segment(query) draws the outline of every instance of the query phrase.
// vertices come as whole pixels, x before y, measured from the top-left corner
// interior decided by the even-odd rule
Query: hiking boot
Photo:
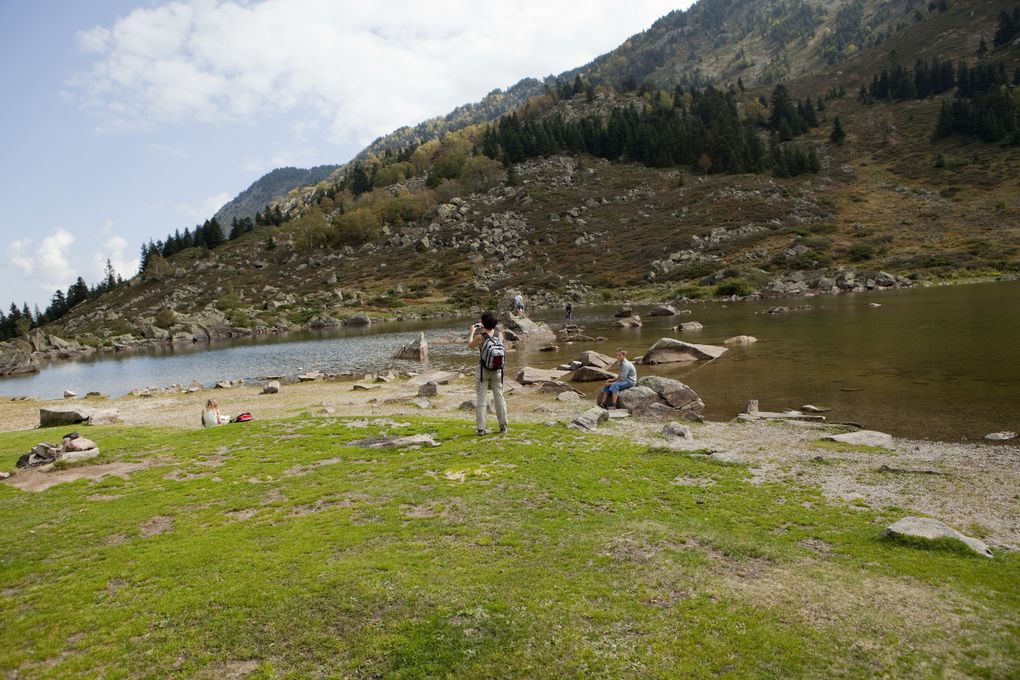
[[[483,436],[487,434],[487,431],[483,429],[478,429],[477,431],[477,435],[479,436]]]
[[[500,425],[499,430],[499,434],[507,433],[508,429],[507,425],[503,424],[505,425]]]

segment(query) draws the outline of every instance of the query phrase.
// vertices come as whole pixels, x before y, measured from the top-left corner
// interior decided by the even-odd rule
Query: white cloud
[[[188,219],[199,222],[203,222],[207,219],[211,218],[224,204],[234,197],[226,192],[221,192],[204,199],[197,204],[179,204],[175,208]]]
[[[425,3],[406,0],[372,3],[343,0],[269,0],[241,4],[220,0],[183,0],[134,10],[110,27],[95,27],[77,36],[83,52],[99,55],[90,72],[75,80],[83,105],[96,111],[107,126],[150,127],[167,123],[248,120],[284,113],[300,115],[306,123],[325,130],[332,141],[365,143],[404,124],[412,124],[477,99],[495,87],[506,87],[526,76],[542,76],[578,66],[607,51],[679,5],[669,0],[590,0],[581,7],[569,0],[487,3],[452,0]]]
[[[93,263],[91,276],[87,277],[93,284],[104,280],[106,275],[107,259],[113,267],[116,274],[127,280],[136,273],[139,265],[139,258],[133,254],[129,254],[129,244],[127,240],[119,236],[113,236],[106,240],[100,250],[93,253]]]

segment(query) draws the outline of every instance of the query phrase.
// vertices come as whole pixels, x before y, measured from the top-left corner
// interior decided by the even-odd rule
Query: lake
[[[756,335],[759,343],[733,348],[718,360],[690,365],[638,366],[639,375],[654,374],[680,379],[695,389],[707,404],[706,417],[715,421],[733,418],[749,399],[758,399],[762,410],[777,411],[809,404],[833,409],[825,415],[832,421],[850,421],[899,436],[941,440],[974,440],[996,430],[1020,430],[1020,281],[976,284],[750,302],[688,304],[694,314],[680,317],[648,317],[646,307],[634,307],[646,323],[639,329],[613,328],[615,306],[575,307],[574,319],[590,336],[606,336],[606,342],[561,345],[558,352],[546,353],[527,347],[508,356],[508,374],[515,374],[518,366],[554,367],[591,348],[610,355],[618,345],[639,357],[659,337],[678,337],[694,343],[717,344],[734,335]],[[208,386],[222,379],[256,380],[270,376],[293,376],[311,370],[333,373],[417,369],[419,365],[389,358],[394,350],[423,332],[430,338],[467,329],[472,319],[392,322],[363,328],[250,339],[219,344],[159,349],[143,353],[99,355],[80,360],[49,364],[40,374],[0,380],[0,395],[59,398],[65,388],[83,394],[93,390],[117,397],[139,387],[199,381]],[[477,355],[462,346],[430,344],[431,368],[473,368]],[[700,321],[703,330],[678,334],[669,329],[681,321]],[[561,323],[560,310],[534,312],[533,319]],[[767,314],[767,310],[780,304],[792,308],[788,314]],[[597,384],[579,384],[580,389],[593,394]]]

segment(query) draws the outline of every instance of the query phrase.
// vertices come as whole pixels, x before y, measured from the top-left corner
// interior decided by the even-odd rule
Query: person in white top
[[[209,398],[203,411],[201,420],[203,427],[214,427],[229,422],[229,417],[221,414],[217,402]]]
[[[522,294],[519,293],[515,295],[514,301],[515,311],[517,316],[521,317],[525,316],[524,301]]]

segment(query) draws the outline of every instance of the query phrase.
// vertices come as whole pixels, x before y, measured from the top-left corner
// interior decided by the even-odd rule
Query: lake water
[[[691,303],[692,316],[649,318],[647,308],[635,307],[646,323],[639,329],[614,329],[613,307],[575,308],[574,320],[592,336],[606,336],[606,342],[561,345],[559,352],[545,353],[530,347],[509,355],[508,374],[523,365],[554,367],[591,348],[610,355],[620,345],[637,357],[660,337],[678,337],[695,343],[720,344],[728,337],[744,334],[759,337],[758,344],[733,348],[718,360],[690,365],[638,366],[640,376],[651,373],[677,378],[692,386],[706,402],[708,419],[732,419],[750,398],[758,399],[762,410],[776,411],[808,404],[830,408],[829,420],[850,421],[899,436],[944,440],[976,440],[993,431],[1020,429],[1020,281],[723,304]],[[0,395],[59,398],[66,387],[80,394],[96,390],[115,397],[139,387],[199,381],[209,386],[222,378],[255,380],[269,376],[293,376],[309,370],[369,372],[387,368],[418,370],[418,364],[390,359],[392,351],[423,333],[433,339],[453,329],[466,332],[470,319],[400,322],[363,328],[244,340],[227,344],[166,348],[146,353],[101,355],[82,360],[54,363],[32,376],[0,380]],[[430,345],[430,367],[466,369],[473,366],[477,356],[462,345]],[[669,329],[678,322],[693,320],[705,324],[702,331],[677,334]],[[765,313],[775,305],[812,307],[777,316]],[[563,321],[558,310],[534,313],[533,318],[554,323]],[[579,385],[581,389],[594,394],[596,383]]]

